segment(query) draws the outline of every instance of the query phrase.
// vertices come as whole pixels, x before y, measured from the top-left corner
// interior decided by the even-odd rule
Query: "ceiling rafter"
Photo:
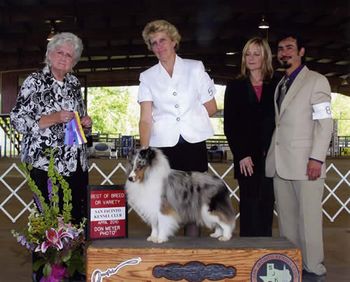
[[[179,53],[183,57],[202,60],[216,82],[225,83],[239,74],[241,51],[246,41],[251,37],[257,35],[263,36],[267,35],[274,54],[274,67],[279,67],[276,58],[276,41],[280,33],[287,29],[293,28],[301,33],[306,43],[307,64],[310,68],[327,75],[331,83],[337,83],[345,77],[350,77],[350,8],[348,1],[335,0],[331,1],[307,0],[295,0],[291,8],[288,0],[260,0],[242,1],[220,0],[174,0],[170,1],[150,0],[116,1],[110,0],[2,0],[0,6],[0,72],[15,70],[41,68],[47,43],[46,38],[51,26],[44,21],[51,20],[62,20],[55,27],[60,31],[70,31],[82,38],[84,45],[82,59],[76,66],[76,73],[87,77],[88,85],[107,85],[138,84],[138,76],[141,71],[156,63],[156,59],[146,47],[142,39],[141,32],[147,22],[159,18],[165,18],[177,26],[182,36]],[[259,30],[257,26],[263,14],[270,25],[268,32]],[[227,52],[235,52],[233,56],[226,55]],[[334,89],[338,86],[332,85]]]

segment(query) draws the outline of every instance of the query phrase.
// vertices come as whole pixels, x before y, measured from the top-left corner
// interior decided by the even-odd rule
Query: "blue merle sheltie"
[[[193,222],[199,225],[203,225],[215,231],[209,236],[224,241],[230,240],[233,231],[235,227],[235,218],[236,214],[233,208],[225,183],[219,178],[208,173],[192,172],[187,172],[171,169],[168,160],[161,150],[153,148],[146,149],[134,150],[128,156],[129,160],[127,172],[126,192],[129,204],[144,221],[151,226],[152,231],[147,240],[157,243],[167,242],[170,235],[173,236],[180,226],[187,223]]]

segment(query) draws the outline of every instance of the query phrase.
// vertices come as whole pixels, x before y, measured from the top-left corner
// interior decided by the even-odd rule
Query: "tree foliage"
[[[137,124],[138,120],[137,110],[134,106],[138,107],[137,103],[133,96],[130,93],[130,89],[127,87],[96,87],[88,89],[88,112],[93,121],[93,133],[103,133],[114,134],[118,133],[130,135],[138,134]]]
[[[93,120],[93,132],[98,133],[96,132],[112,134],[133,135],[138,135],[139,106],[136,99],[137,87],[133,86],[134,87],[104,87],[88,88],[88,111]],[[332,93],[332,112],[333,118],[338,120],[338,136],[350,136],[350,97],[344,95]],[[216,97],[218,109],[223,109],[223,104],[225,88],[226,87],[217,85],[217,92]],[[223,134],[223,117],[218,118],[212,118],[212,123],[216,134]]]
[[[332,114],[333,118],[338,120],[338,136],[350,136],[350,97],[344,95],[338,94],[333,94],[332,97]]]

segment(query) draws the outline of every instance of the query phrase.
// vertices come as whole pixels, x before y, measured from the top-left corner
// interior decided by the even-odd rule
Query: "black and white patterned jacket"
[[[49,158],[45,151],[48,148],[56,148],[55,161],[55,166],[59,173],[66,176],[70,176],[77,168],[77,159],[80,155],[80,161],[83,171],[88,170],[87,149],[86,144],[69,146],[64,144],[65,130],[65,123],[59,123],[44,129],[39,129],[39,121],[42,115],[46,115],[63,110],[70,111],[77,111],[81,117],[86,115],[86,111],[81,92],[81,88],[79,80],[73,75],[69,73],[65,75],[63,82],[61,85],[55,80],[48,66],[45,66],[42,70],[35,72],[28,76],[21,87],[15,106],[12,110],[10,115],[11,123],[16,130],[23,135],[21,153],[21,160],[26,163],[34,165],[33,167],[47,171],[48,170]]]

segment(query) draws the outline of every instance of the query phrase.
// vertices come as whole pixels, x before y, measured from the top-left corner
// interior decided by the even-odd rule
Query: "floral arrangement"
[[[75,272],[84,273],[85,271],[84,254],[83,256],[85,240],[84,234],[85,218],[80,224],[76,225],[71,223],[72,198],[70,187],[63,177],[58,173],[54,167],[54,153],[51,149],[50,154],[50,162],[48,170],[48,184],[49,204],[45,202],[41,192],[35,183],[31,178],[29,172],[32,166],[24,164],[23,169],[28,181],[28,185],[34,194],[35,204],[28,218],[28,226],[22,233],[12,230],[12,234],[16,237],[18,242],[32,253],[34,253],[33,272],[42,271],[40,282],[58,282],[73,276]],[[59,206],[59,199],[58,192],[61,188],[63,192],[63,207],[61,212]]]

